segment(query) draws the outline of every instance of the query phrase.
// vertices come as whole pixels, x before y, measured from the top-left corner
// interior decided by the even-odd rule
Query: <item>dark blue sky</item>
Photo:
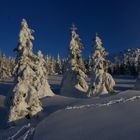
[[[70,28],[72,23],[75,23],[78,29],[79,35],[83,42],[85,46],[83,53],[84,57],[89,55],[91,50],[92,40],[95,36],[95,34],[97,31],[102,40],[106,49],[110,52],[118,52],[127,48],[136,47],[140,48],[140,0],[0,0],[0,47],[2,51],[7,55],[14,55],[13,48],[17,45],[19,29],[20,29],[20,22],[22,18],[26,18],[30,27],[35,30],[34,37],[35,35],[34,48],[35,51],[41,49],[44,54],[50,54],[56,56],[59,51],[61,56],[67,56],[67,50],[70,39]]]

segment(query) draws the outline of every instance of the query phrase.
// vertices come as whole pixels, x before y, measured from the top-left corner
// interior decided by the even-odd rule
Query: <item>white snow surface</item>
[[[48,139],[49,140],[79,140],[77,139],[84,140],[113,140],[125,140],[123,139],[131,140],[133,139],[138,140],[139,138],[139,134],[140,124],[139,120],[140,114],[137,107],[140,105],[140,91],[135,91],[129,90],[125,92],[123,92],[115,96],[103,98],[94,98],[83,100],[84,99],[74,100],[68,105],[64,108],[58,110],[54,113],[53,113],[38,124],[34,136],[34,140],[38,140],[39,139],[44,140]],[[67,100],[68,104],[69,100]]]
[[[115,90],[118,92],[114,95],[102,95],[98,97],[86,98],[73,98],[56,95],[52,97],[46,97],[41,99],[43,111],[39,118],[31,120],[24,119],[9,126],[6,124],[7,109],[5,101],[9,93],[9,89],[12,89],[14,83],[10,82],[1,82],[0,85],[0,140],[113,140],[125,140],[123,139],[132,140],[139,140],[140,136],[139,132],[140,126],[140,120],[139,122],[140,114],[139,110],[140,102],[140,91],[132,90],[136,79],[129,77],[115,77],[116,85]],[[60,84],[62,77],[60,76],[49,76],[49,82],[54,93],[59,93]]]

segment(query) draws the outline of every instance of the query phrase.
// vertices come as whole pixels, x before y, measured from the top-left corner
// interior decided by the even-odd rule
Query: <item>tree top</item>
[[[74,31],[78,30],[76,29],[78,28],[74,25],[76,24],[72,24],[71,30]]]

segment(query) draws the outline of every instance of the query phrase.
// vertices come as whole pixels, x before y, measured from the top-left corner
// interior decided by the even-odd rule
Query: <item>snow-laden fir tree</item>
[[[36,76],[37,80],[33,83],[36,83],[34,84],[36,88],[39,98],[41,98],[47,96],[53,96],[54,94],[50,88],[50,85],[48,83],[48,78],[47,80],[48,76],[47,71],[45,67],[45,61],[43,57],[43,55],[41,51],[38,51],[38,53],[36,63],[36,69],[35,67]]]
[[[84,64],[82,60],[81,49],[82,51],[83,46],[80,39],[78,34],[76,32],[77,28],[73,25],[71,35],[71,39],[69,47],[69,51],[67,64],[67,68],[62,80],[61,87],[61,94],[63,95],[72,96],[76,96],[76,94],[78,93],[87,92],[88,87],[87,83],[85,79],[86,79],[85,69]],[[75,92],[77,91],[77,93]]]
[[[113,88],[115,84],[115,82],[112,77],[107,71],[108,67],[108,61],[105,60],[105,58],[107,54],[105,50],[102,46],[102,42],[100,38],[99,38],[97,34],[96,35],[95,42],[93,50],[92,59],[92,73],[91,73],[92,75],[90,84],[88,92],[88,96],[96,96],[102,94],[112,93],[114,91]]]
[[[56,62],[55,71],[57,74],[62,74],[62,65],[61,60],[59,54],[58,54]]]
[[[34,82],[36,79],[36,74],[34,70],[35,68],[34,60],[35,62],[35,57],[32,51],[33,43],[32,45],[32,40],[34,40],[34,38],[32,35],[32,34],[34,31],[28,28],[28,25],[26,20],[24,18],[21,23],[21,29],[19,35],[19,41],[17,47],[14,49],[17,53],[16,61],[16,65],[14,70],[15,80],[15,85],[11,99],[11,103],[9,115],[9,122],[12,122],[21,119],[25,117],[31,117],[37,115],[42,109],[41,104],[38,97],[37,91],[34,86]]]

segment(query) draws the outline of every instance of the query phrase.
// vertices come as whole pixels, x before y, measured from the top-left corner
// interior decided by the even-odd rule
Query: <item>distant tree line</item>
[[[128,49],[118,55],[114,57],[114,61],[108,61],[108,72],[113,75],[128,75],[137,76],[139,72],[140,68],[140,49],[136,48],[130,48],[132,49]],[[48,75],[62,75],[65,73],[66,69],[67,61],[69,59],[65,58],[61,59],[59,53],[55,59],[52,55],[47,55],[44,57],[45,61],[45,67],[47,71]],[[6,56],[5,54],[1,53],[0,54],[0,80],[7,80],[12,78],[12,73],[14,66],[15,62],[15,58]],[[86,70],[86,74],[89,76],[92,68],[91,60],[92,61],[90,54],[89,56],[86,60],[85,58],[84,65]]]

